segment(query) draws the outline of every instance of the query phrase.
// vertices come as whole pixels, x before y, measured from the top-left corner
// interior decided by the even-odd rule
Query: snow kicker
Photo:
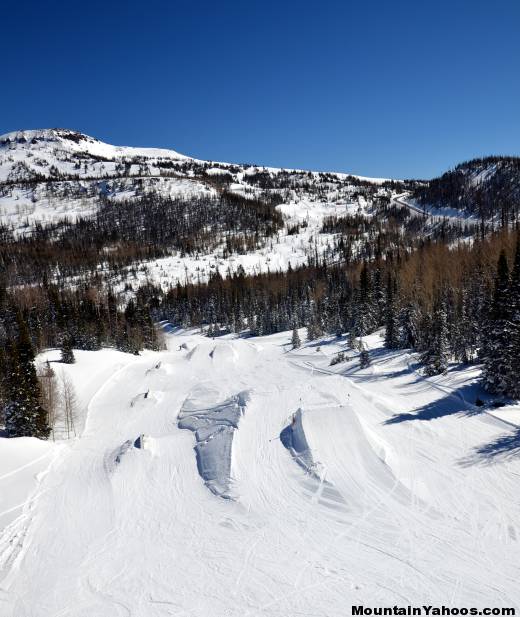
[[[184,402],[179,415],[178,424],[179,428],[191,430],[195,433],[196,443],[195,448],[198,471],[208,488],[216,495],[228,499],[233,498],[230,492],[231,482],[232,445],[234,434],[249,398],[249,391],[242,391],[220,403],[208,404],[208,398],[212,398],[214,391],[199,385]]]

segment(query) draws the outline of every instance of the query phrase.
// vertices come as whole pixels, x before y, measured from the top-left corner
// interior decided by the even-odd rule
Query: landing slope
[[[341,341],[289,351],[289,333],[256,339],[207,339],[190,332],[170,337],[170,351],[144,354],[108,375],[88,404],[88,417],[82,438],[62,448],[49,473],[41,480],[32,508],[18,526],[19,546],[8,543],[14,527],[4,531],[0,613],[8,617],[94,617],[190,615],[202,616],[344,616],[353,604],[372,606],[447,604],[454,606],[518,606],[520,602],[517,521],[519,460],[514,457],[517,428],[471,408],[476,371],[457,371],[440,381],[429,382],[418,376],[408,353],[385,353],[377,336],[371,338],[373,365],[361,372],[354,352],[346,350],[353,360],[329,367],[331,355],[346,346]],[[221,429],[228,435],[211,450],[211,462],[220,456],[216,491],[203,475],[196,447],[219,438]],[[182,426],[187,415],[197,418],[194,426]],[[293,431],[292,448],[280,437]],[[133,445],[144,433],[143,448]]]

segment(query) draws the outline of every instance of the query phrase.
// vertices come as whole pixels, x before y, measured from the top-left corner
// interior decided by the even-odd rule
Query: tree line
[[[453,169],[427,183],[415,186],[414,195],[421,205],[427,206],[446,207],[464,210],[475,215],[483,221],[494,218],[502,225],[518,221],[520,210],[520,157],[494,157],[479,158],[459,164]]]
[[[385,327],[385,345],[390,349],[411,348],[419,353],[426,375],[445,373],[451,360],[466,363],[483,362],[483,383],[490,392],[508,396],[520,396],[517,378],[520,353],[520,253],[516,231],[505,228],[471,243],[446,244],[440,241],[426,240],[413,251],[388,250],[380,258],[330,266],[322,262],[290,269],[285,273],[268,273],[247,277],[242,269],[224,279],[217,271],[206,285],[173,286],[166,294],[151,286],[143,292],[153,299],[153,314],[185,326],[202,326],[212,336],[245,330],[254,335],[264,335],[306,326],[311,340],[324,335],[350,333],[352,337],[360,337]]]
[[[108,274],[117,274],[124,267],[134,263],[163,257],[175,249],[184,255],[208,252],[223,245],[225,251],[243,253],[259,247],[283,226],[283,218],[273,203],[224,191],[215,195],[170,198],[151,193],[136,199],[114,201],[103,199],[95,216],[71,222],[66,220],[54,224],[39,225],[27,236],[15,237],[9,229],[0,227],[0,264],[10,285],[31,284],[43,279],[67,281],[71,278],[86,275],[87,279],[99,275],[100,269]]]
[[[272,202],[229,194],[223,188],[215,196],[171,199],[149,194],[131,202],[103,202],[94,219],[37,228],[30,237],[16,238],[6,229],[0,230],[0,405],[8,435],[48,436],[53,424],[50,366],[38,376],[34,364],[35,353],[50,347],[61,347],[63,361],[71,360],[72,348],[94,350],[108,345],[133,354],[144,348],[160,349],[161,342],[153,322],[165,319],[185,327],[198,326],[212,337],[230,332],[260,335],[306,327],[310,339],[349,333],[351,341],[385,327],[385,345],[390,349],[410,348],[420,353],[426,375],[446,372],[449,361],[483,362],[483,382],[488,390],[502,396],[520,396],[516,378],[520,353],[520,254],[516,231],[509,222],[496,232],[489,227],[471,228],[472,242],[466,242],[467,229],[444,221],[424,236],[421,217],[411,217],[384,198],[374,199],[374,220],[358,216],[325,219],[322,231],[337,234],[336,243],[326,255],[310,254],[308,264],[285,271],[247,276],[242,267],[224,277],[217,269],[207,284],[176,284],[166,292],[150,283],[141,286],[127,302],[98,279],[98,264],[110,263],[114,270],[140,257],[162,255],[172,245],[185,254],[213,247],[218,235],[226,239],[228,252],[246,250],[278,232],[284,222]],[[86,280],[71,284],[71,276],[83,273]],[[73,416],[65,414],[70,432]]]
[[[92,287],[69,290],[46,284],[8,289],[0,278],[0,414],[8,436],[25,436],[48,437],[55,424],[56,408],[55,402],[57,388],[50,365],[38,375],[34,363],[36,353],[45,349],[55,347],[61,348],[61,361],[67,363],[75,361],[72,349],[97,350],[104,346],[110,346],[123,351],[136,354],[143,348],[160,349],[163,343],[140,293],[122,309],[113,291],[104,292]],[[73,429],[73,399],[72,386],[65,381],[61,385],[64,414],[68,434]]]

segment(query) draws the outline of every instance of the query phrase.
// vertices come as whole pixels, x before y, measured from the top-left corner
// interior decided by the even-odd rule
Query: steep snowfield
[[[347,350],[350,361],[330,367],[330,359],[345,343],[334,341],[289,352],[290,333],[255,339],[207,339],[188,331],[169,337],[169,351],[105,362],[108,351],[81,354],[72,374],[88,405],[88,416],[82,437],[60,447],[21,517],[3,532],[1,547],[0,615],[8,617],[227,616],[344,616],[353,604],[372,606],[443,604],[455,606],[518,606],[520,600],[518,548],[519,462],[518,410],[508,409],[508,424],[472,406],[478,390],[476,369],[451,371],[448,376],[430,380],[419,377],[409,353],[383,351],[378,334],[367,339],[374,363],[361,372],[354,351]],[[93,370],[92,356],[107,364],[103,382]],[[208,456],[200,458],[200,443],[214,441]],[[143,449],[132,445],[140,435],[145,435]],[[187,417],[192,418],[191,426],[180,426]],[[212,491],[210,481],[225,489]]]

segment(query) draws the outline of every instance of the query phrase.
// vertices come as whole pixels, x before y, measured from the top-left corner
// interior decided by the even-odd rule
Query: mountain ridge
[[[257,168],[273,171],[284,171],[333,175],[341,178],[352,177],[364,181],[378,183],[401,181],[397,179],[366,176],[347,172],[327,171],[315,171],[308,169],[293,168],[289,166],[283,167],[277,167],[253,163],[216,161],[212,159],[201,159],[180,153],[170,148],[164,148],[114,145],[73,129],[63,128],[45,128],[41,129],[24,129],[10,132],[0,135],[0,147],[9,145],[31,143],[34,139],[35,145],[40,141],[49,142],[63,140],[78,144],[83,142],[97,145],[105,149],[114,156],[122,158],[126,155],[136,155],[141,154],[146,156],[171,158],[194,161],[201,163],[221,165],[232,167]],[[72,150],[81,151],[79,147]]]

